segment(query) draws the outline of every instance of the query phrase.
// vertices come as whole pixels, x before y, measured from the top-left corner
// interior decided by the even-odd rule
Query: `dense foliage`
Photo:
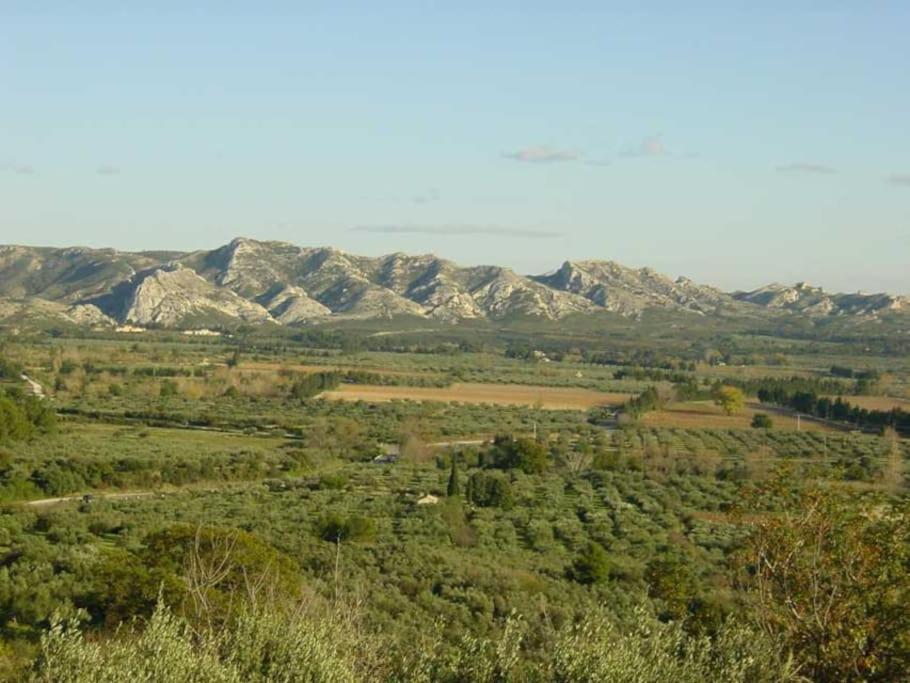
[[[53,411],[38,398],[25,395],[17,391],[9,391],[5,394],[0,393],[0,444],[26,440],[38,433],[52,431],[56,423],[56,417]]]

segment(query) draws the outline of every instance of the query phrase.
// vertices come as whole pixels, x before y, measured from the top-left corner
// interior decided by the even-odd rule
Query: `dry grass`
[[[285,363],[253,361],[242,361],[234,371],[242,373],[269,371],[277,372],[284,371],[299,373],[336,372],[343,372],[352,371],[369,372],[383,375],[406,376],[420,376],[426,378],[439,378],[443,377],[442,373],[419,371],[415,370],[411,371],[378,366],[362,365]]]
[[[734,365],[724,366],[710,366],[701,362],[698,367],[699,373],[712,377],[723,378],[758,379],[768,377],[790,378],[795,376],[809,378],[819,374],[808,369],[785,366],[765,365],[743,366]]]
[[[418,401],[462,402],[467,403],[537,406],[542,408],[561,410],[582,410],[601,405],[620,405],[630,398],[631,394],[619,393],[607,393],[574,388],[500,384],[462,383],[443,388],[410,387],[404,386],[343,385],[336,390],[323,393],[324,398],[339,400],[389,401],[399,399],[408,399]]]
[[[868,410],[876,410],[887,411],[895,408],[899,408],[910,413],[910,400],[901,398],[880,396],[842,396],[844,401]],[[831,396],[832,399],[837,397]]]
[[[693,518],[716,524],[757,524],[771,517],[768,513],[749,513],[735,514],[718,511],[697,510],[690,512]]]
[[[754,414],[763,412],[771,415],[775,429],[790,430],[797,430],[797,421],[795,417],[780,414],[758,404],[749,404],[735,415],[725,415],[719,407],[709,402],[694,402],[673,403],[664,410],[647,413],[642,419],[643,424],[650,426],[694,429],[715,428],[740,429],[749,428]],[[802,431],[839,431],[833,427],[806,419],[802,419],[799,426]]]

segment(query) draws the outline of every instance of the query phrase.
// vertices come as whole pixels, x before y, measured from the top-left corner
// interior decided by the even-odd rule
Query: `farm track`
[[[23,373],[20,378],[28,385],[30,394],[42,400],[46,398],[46,395],[43,387],[40,383]]]
[[[83,500],[87,495],[94,499],[110,500],[140,498],[149,497],[158,494],[163,494],[167,492],[141,491],[137,492],[103,493],[92,492],[67,496],[42,499],[27,501],[23,504],[30,507],[45,507],[70,502],[77,502]]]

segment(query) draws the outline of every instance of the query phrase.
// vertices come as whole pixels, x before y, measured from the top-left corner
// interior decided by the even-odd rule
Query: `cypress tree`
[[[451,464],[450,474],[447,487],[447,496],[451,497],[460,495],[461,492],[457,466],[457,459],[453,453]]]

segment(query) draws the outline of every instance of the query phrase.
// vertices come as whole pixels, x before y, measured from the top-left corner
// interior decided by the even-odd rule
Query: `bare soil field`
[[[441,388],[360,385],[356,384],[344,385],[333,391],[324,392],[321,396],[326,399],[356,401],[386,401],[407,399],[419,401],[432,401],[537,406],[548,409],[567,410],[582,410],[601,405],[620,405],[630,398],[631,394],[619,393],[608,393],[582,389],[523,385],[468,383],[456,383],[449,387]]]
[[[756,403],[750,403],[738,413],[734,415],[726,415],[714,403],[693,401],[669,405],[666,409],[645,414],[642,419],[642,423],[648,426],[695,429],[739,429],[748,428],[755,413],[770,413],[775,429],[796,430],[798,425],[795,417],[780,414]],[[800,420],[799,429],[806,431],[838,431],[833,427],[804,418]]]

